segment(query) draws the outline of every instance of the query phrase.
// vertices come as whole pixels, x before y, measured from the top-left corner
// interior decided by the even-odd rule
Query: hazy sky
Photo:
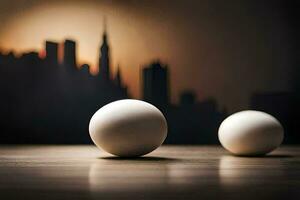
[[[194,1],[79,1],[14,0],[6,1],[0,0],[0,49],[5,50],[11,49],[17,52],[35,50],[39,51],[44,48],[44,40],[47,39],[59,42],[66,38],[70,38],[78,41],[78,62],[91,64],[96,67],[103,30],[103,17],[106,16],[108,23],[108,31],[113,71],[119,63],[125,82],[129,87],[130,93],[135,97],[140,97],[140,68],[154,60],[160,59],[169,65],[172,100],[177,103],[179,94],[185,90],[190,89],[195,91],[199,100],[211,97],[215,97],[221,107],[226,106],[231,112],[247,108],[250,96],[254,92],[281,91],[290,90],[293,58],[291,46],[290,25],[286,21],[283,1],[259,1],[251,0],[247,1],[237,0],[226,1],[218,0]]]

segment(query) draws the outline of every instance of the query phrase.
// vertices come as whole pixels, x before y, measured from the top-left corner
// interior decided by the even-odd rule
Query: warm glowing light
[[[157,16],[150,10],[146,11],[149,13],[142,12],[130,4],[125,4],[121,2],[99,1],[69,1],[64,2],[52,1],[54,2],[41,3],[37,6],[27,8],[7,19],[3,25],[4,28],[0,30],[0,48],[6,50],[12,49],[17,53],[32,51],[41,52],[44,48],[45,40],[61,43],[67,38],[77,40],[77,59],[79,66],[86,63],[92,67],[90,69],[92,74],[97,74],[98,70],[99,49],[102,42],[103,24],[103,19],[105,15],[107,19],[107,24],[108,42],[110,46],[111,70],[114,76],[118,64],[121,68],[123,81],[128,87],[130,95],[135,98],[141,97],[140,93],[141,89],[140,70],[143,65],[148,64],[157,58],[170,65],[170,76],[172,88],[172,99],[176,98],[182,90],[193,87],[196,88],[200,85],[194,82],[200,79],[185,79],[196,72],[189,70],[194,61],[188,57],[183,57],[182,52],[188,52],[188,56],[191,52],[184,49],[185,39],[179,42],[178,37],[182,36],[178,30],[180,29],[179,25],[174,22],[175,18],[167,18],[161,19],[161,16]],[[59,61],[62,61],[61,49],[59,49]]]
[[[43,49],[39,51],[39,56],[42,60],[43,59],[46,57],[46,51]]]

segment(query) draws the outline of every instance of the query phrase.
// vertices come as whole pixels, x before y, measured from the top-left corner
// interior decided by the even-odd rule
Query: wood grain
[[[142,158],[134,159],[127,159],[117,158],[103,152],[92,146],[49,146],[0,146],[0,198],[4,200],[9,199],[300,199],[300,147],[282,147],[265,157],[236,157],[229,154],[219,146],[164,146]]]

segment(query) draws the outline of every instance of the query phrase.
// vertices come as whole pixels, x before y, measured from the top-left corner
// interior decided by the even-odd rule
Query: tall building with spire
[[[103,37],[102,35],[103,41],[100,49],[99,66],[99,75],[105,80],[110,80],[110,70],[109,53],[109,48],[107,40],[106,25],[106,20],[104,17],[104,28]]]

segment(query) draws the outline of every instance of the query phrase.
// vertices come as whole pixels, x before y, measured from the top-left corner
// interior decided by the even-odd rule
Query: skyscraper
[[[76,64],[76,42],[71,40],[65,40],[64,45],[64,57],[63,62],[64,66],[68,68],[69,69],[76,69],[77,65]]]
[[[169,104],[169,90],[168,75],[168,71],[167,66],[161,66],[163,65],[159,62],[154,62],[148,66],[143,69],[143,98],[144,100],[153,104],[157,106],[157,107],[164,108]]]
[[[46,56],[45,58],[47,63],[53,65],[57,65],[58,63],[58,43],[53,42],[49,41],[46,41],[45,45],[46,47],[45,46],[46,52]]]
[[[100,49],[99,66],[99,75],[105,80],[109,80],[110,78],[110,74],[109,52],[109,48],[107,40],[106,26],[106,22],[104,18],[104,29],[103,38],[103,42]]]

